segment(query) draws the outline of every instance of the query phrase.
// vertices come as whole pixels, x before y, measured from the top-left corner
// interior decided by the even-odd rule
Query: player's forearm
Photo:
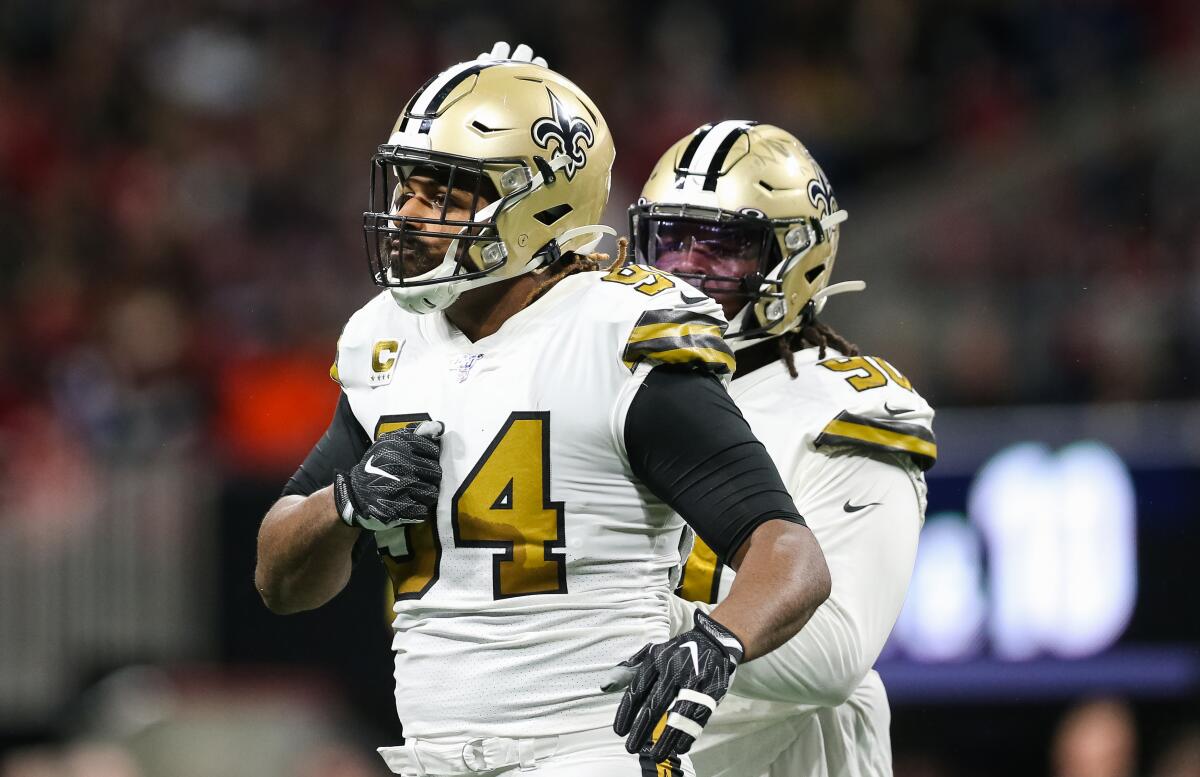
[[[258,554],[255,576],[256,586],[266,606],[276,613],[287,614],[316,608],[326,603],[345,587],[352,569],[352,550],[361,530],[345,526],[336,514],[331,487],[325,487],[306,497],[291,495],[282,497],[269,510],[260,527],[257,546]]]
[[[733,692],[747,698],[835,707],[849,698],[877,660],[901,610],[915,560],[922,517],[920,495],[908,471],[889,456],[843,455],[831,456],[820,469],[808,469],[809,486],[795,498],[811,525],[820,527],[827,548],[837,548],[826,556],[830,570],[839,585],[798,635],[760,661],[737,673]],[[872,506],[863,512],[847,513],[843,507],[848,497]]]
[[[831,591],[830,575],[818,543],[806,526],[782,520],[773,520],[759,526],[743,544],[734,560],[737,574],[728,596],[712,612],[712,616],[740,639],[746,650],[744,660],[750,660],[770,652],[797,634]]]

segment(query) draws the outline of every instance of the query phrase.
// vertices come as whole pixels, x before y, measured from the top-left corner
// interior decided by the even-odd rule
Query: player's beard
[[[388,255],[393,273],[403,278],[408,279],[422,275],[432,270],[442,263],[450,243],[450,238],[441,239],[420,237],[408,234],[404,239],[392,238],[388,240]]]

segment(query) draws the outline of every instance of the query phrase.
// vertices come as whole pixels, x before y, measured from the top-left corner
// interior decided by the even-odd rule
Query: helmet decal
[[[837,203],[831,185],[820,166],[813,161],[813,166],[818,178],[811,179],[808,184],[808,196],[810,201],[822,216],[827,216],[837,210]]]
[[[494,63],[464,62],[449,68],[426,82],[410,100],[404,111],[406,119],[400,131],[404,133],[418,132],[427,135],[432,127],[432,121],[440,109],[442,104],[453,89],[468,78],[491,66]]]
[[[532,125],[531,134],[535,143],[552,154],[551,143],[557,143],[558,153],[565,154],[569,159],[563,170],[568,180],[573,178],[577,169],[584,167],[587,161],[586,147],[593,145],[595,140],[593,128],[584,119],[570,115],[553,91],[548,86],[546,89],[550,99],[550,116],[541,117]]]
[[[704,138],[712,128],[713,124],[706,124],[697,129],[693,134],[679,161],[674,185],[676,189],[683,189],[690,169],[691,161]]]
[[[742,120],[726,120],[713,125],[706,125],[694,134],[680,161],[676,184],[677,189],[702,189],[708,191],[715,191],[718,178],[731,149],[738,139],[748,131],[755,123]]]

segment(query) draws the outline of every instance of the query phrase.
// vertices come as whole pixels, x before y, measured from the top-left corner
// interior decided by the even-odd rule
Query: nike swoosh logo
[[[698,652],[697,645],[691,641],[683,643],[682,647],[686,648],[690,651],[695,673],[699,675]]]
[[[852,505],[848,499],[844,505],[844,511],[850,513],[859,511],[871,506],[876,506],[882,503],[868,503],[861,505]]]
[[[680,299],[686,304],[693,304],[707,301],[710,299],[704,296],[696,297],[690,297],[680,292]]]
[[[914,409],[908,409],[904,408],[898,409],[891,408],[886,401],[883,406],[886,412],[893,416],[901,415],[914,412]]]
[[[369,474],[375,475],[399,482],[401,479],[379,468],[373,466],[373,462],[374,456],[372,455],[367,461],[364,467],[364,471]]]

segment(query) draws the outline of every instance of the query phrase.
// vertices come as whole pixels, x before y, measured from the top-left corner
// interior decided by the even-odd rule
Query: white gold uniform
[[[792,379],[783,363],[773,362],[733,381],[729,391],[755,433],[770,452],[807,523],[819,541],[832,575],[832,594],[802,631],[779,649],[738,669],[732,688],[690,753],[701,777],[877,777],[891,774],[890,713],[883,685],[872,668],[901,610],[915,559],[917,539],[926,506],[923,471],[936,459],[931,408],[896,369],[878,357],[845,357],[829,348],[823,361],[813,347],[794,355],[799,378]],[[681,594],[672,604],[672,633],[690,629],[692,609],[725,598],[734,574],[729,568],[716,569],[712,552],[698,542],[685,568]]]
[[[444,745],[461,753],[463,742],[488,742],[501,761],[553,751],[544,738],[565,737],[557,749],[595,751],[590,739],[566,736],[593,730],[609,775],[615,759],[638,764],[611,729],[620,694],[599,692],[606,672],[647,643],[668,639],[669,605],[679,572],[684,521],[633,478],[624,447],[624,420],[631,400],[653,363],[684,363],[727,374],[734,358],[720,337],[725,323],[716,304],[665,274],[629,267],[612,273],[587,272],[567,277],[489,336],[472,343],[441,314],[417,316],[402,312],[385,291],[355,313],[342,333],[332,374],[343,387],[358,421],[370,437],[429,417],[445,423],[441,457],[442,477],[436,521],[376,534],[395,591],[394,630],[396,705],[407,738],[427,743],[427,762]],[[388,763],[399,773],[424,773],[393,751]],[[552,768],[539,757],[539,774]]]

